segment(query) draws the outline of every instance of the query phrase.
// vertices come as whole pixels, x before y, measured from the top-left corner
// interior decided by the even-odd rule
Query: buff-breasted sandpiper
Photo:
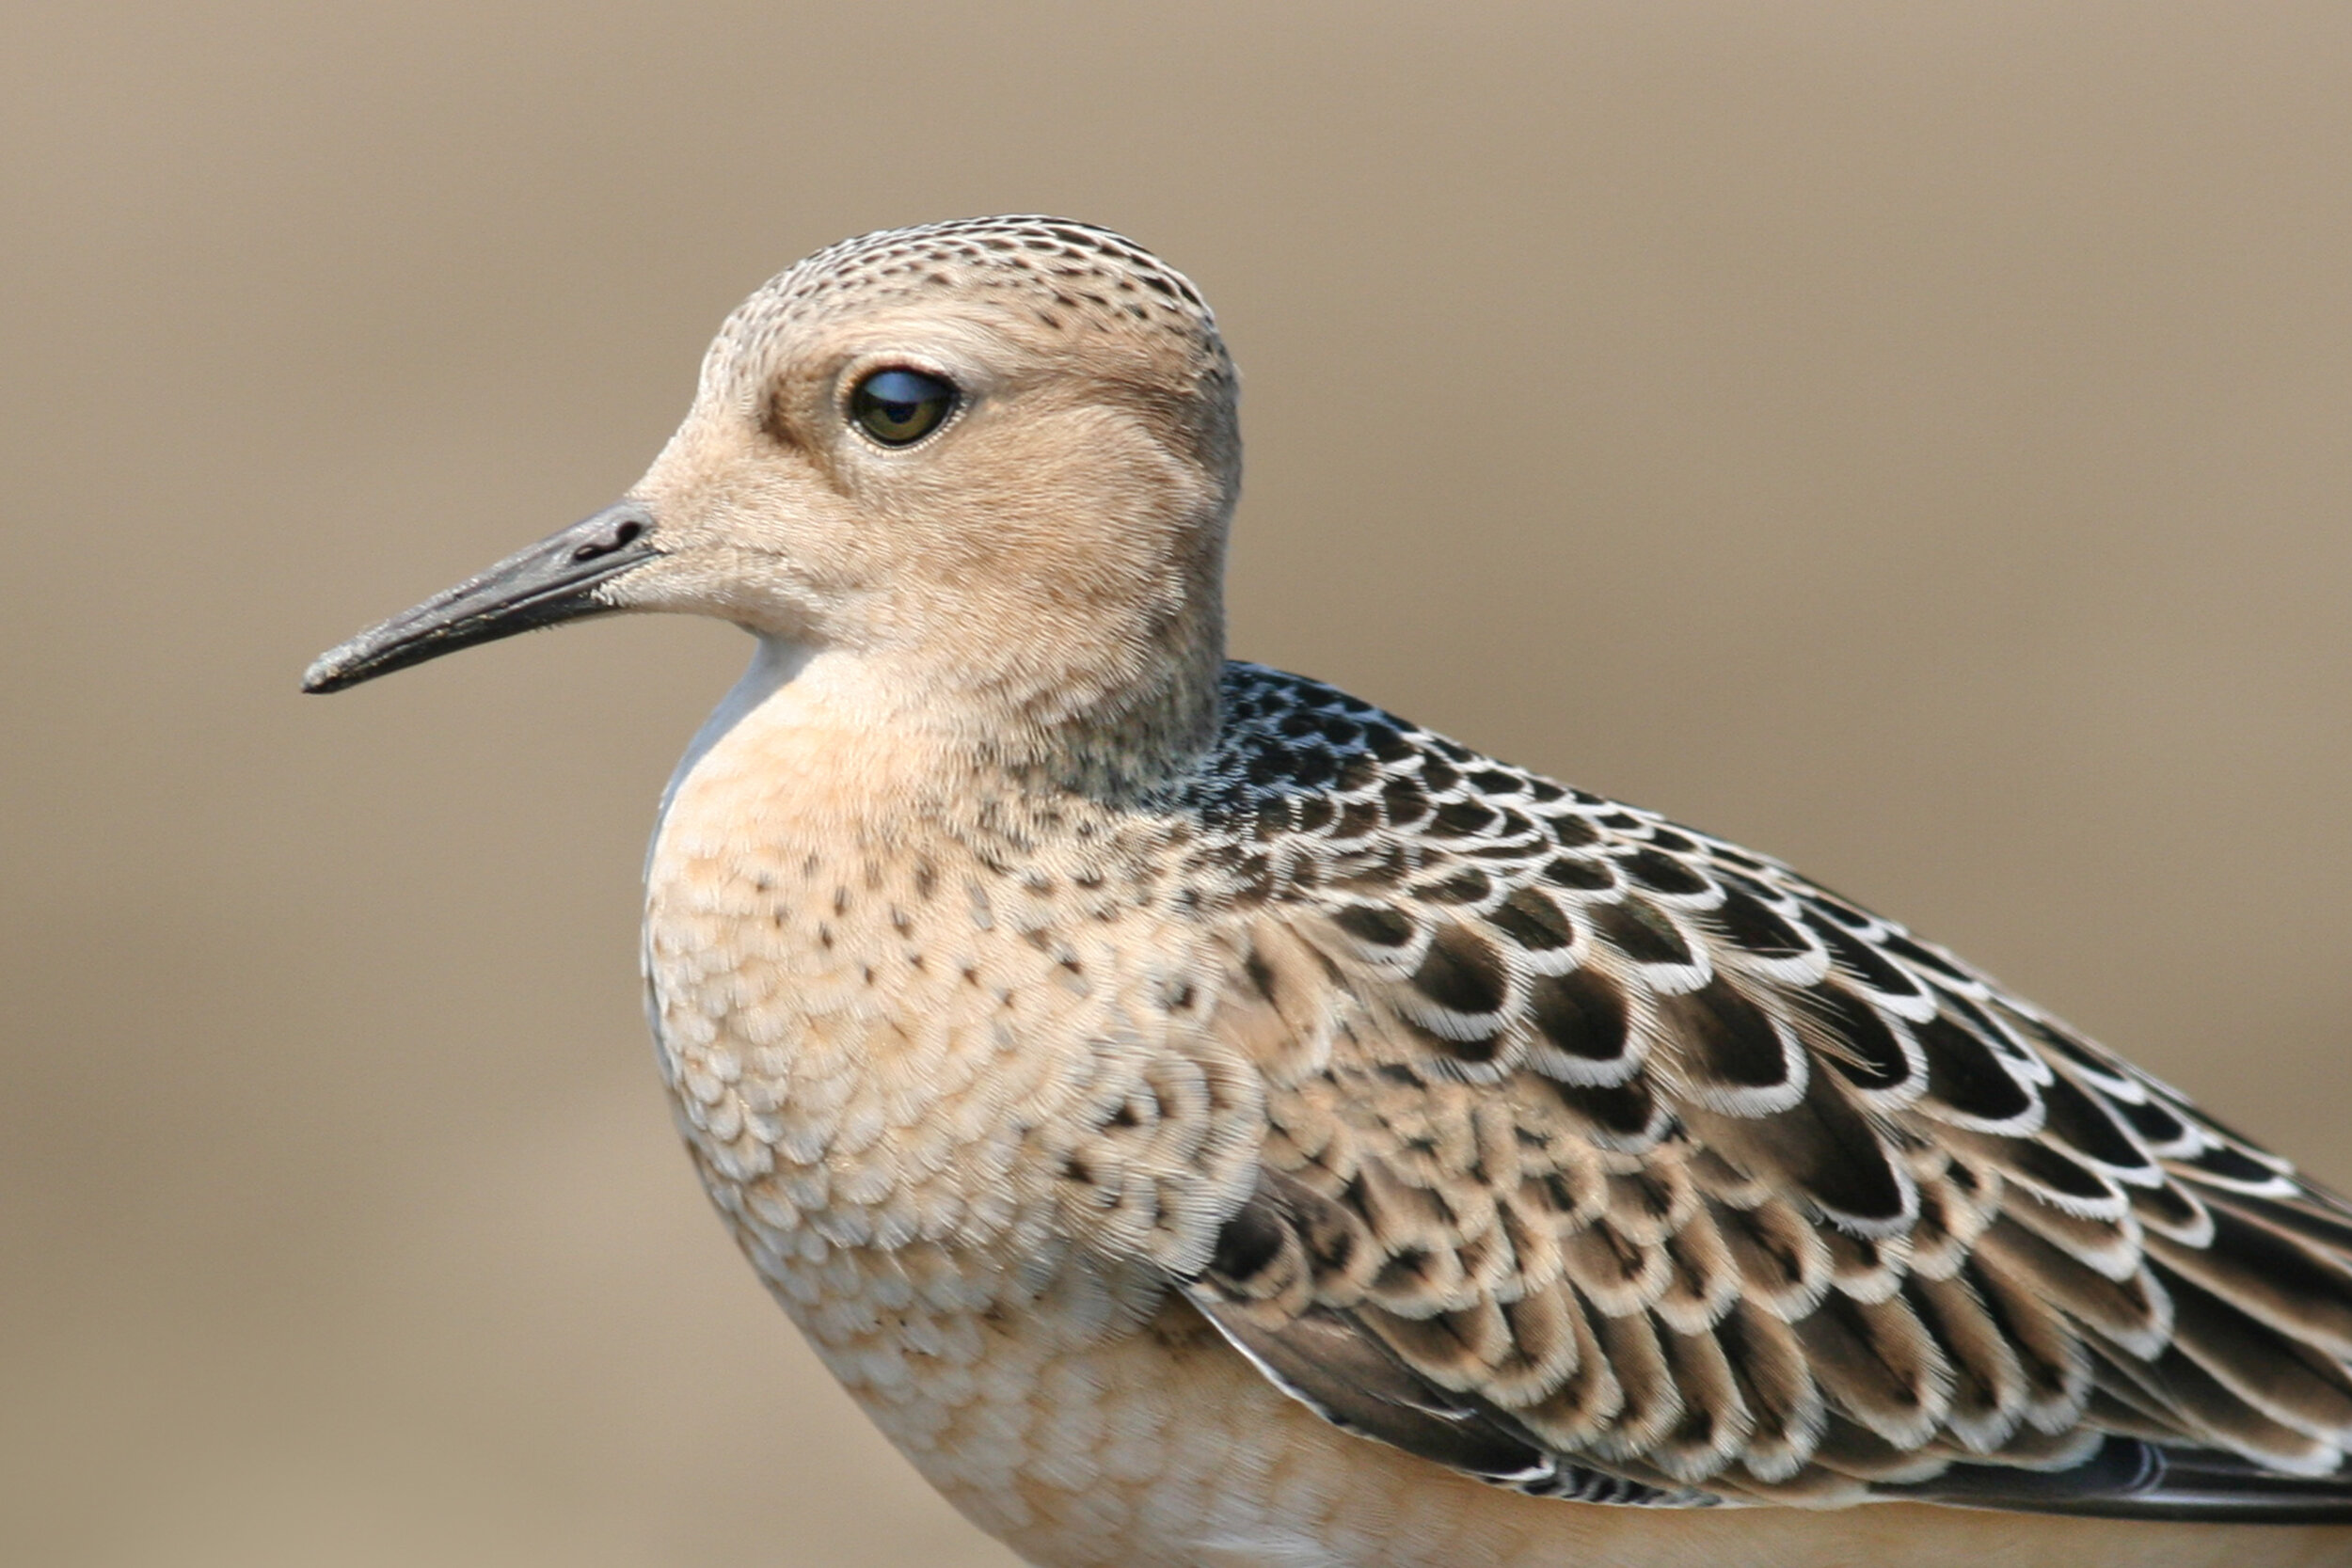
[[[1007,216],[879,233],[821,250],[756,292],[718,335],[685,423],[627,499],[322,657],[306,684],[325,691],[521,629],[612,611],[690,611],[742,626],[758,650],[675,773],[650,856],[644,950],[648,1006],[685,1138],[712,1199],[773,1294],[886,1434],[975,1523],[1052,1568],[1487,1568],[1491,1565],[2344,1564],[2352,1555],[2352,1208],[1977,969],[1759,855],[1486,757],[1322,684],[1225,657],[1219,579],[1240,469],[1233,367],[1195,287],[1131,242],[1083,223]]]

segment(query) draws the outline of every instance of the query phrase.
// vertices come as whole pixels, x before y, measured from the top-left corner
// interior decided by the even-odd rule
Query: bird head
[[[709,348],[689,415],[641,481],[620,501],[324,655],[306,674],[305,689],[329,692],[462,648],[570,620],[634,610],[721,617],[829,670],[882,717],[1031,732],[1152,719],[1149,729],[1197,732],[1209,718],[1222,646],[1220,587],[1226,531],[1240,481],[1235,375],[1212,317],[1193,285],[1128,240],[1068,220],[1010,216],[880,232],[829,246],[772,279],[733,312]]]

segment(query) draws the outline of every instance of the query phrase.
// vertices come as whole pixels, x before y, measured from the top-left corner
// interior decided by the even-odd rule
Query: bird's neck
[[[705,801],[691,816],[727,818],[739,831],[778,839],[771,851],[802,838],[831,848],[863,838],[959,829],[980,803],[1092,807],[1116,813],[1159,797],[1193,771],[1216,738],[1221,649],[1170,661],[1148,681],[1042,691],[995,686],[954,688],[872,657],[762,639],[750,668],[696,735],[673,779],[661,808],[665,832],[683,802]]]

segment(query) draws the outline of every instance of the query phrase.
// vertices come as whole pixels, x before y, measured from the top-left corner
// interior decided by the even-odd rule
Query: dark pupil
[[[889,444],[904,444],[918,438],[938,425],[953,404],[954,388],[937,377],[911,370],[895,369],[879,372],[860,383],[851,396],[852,413],[862,426],[876,438]]]

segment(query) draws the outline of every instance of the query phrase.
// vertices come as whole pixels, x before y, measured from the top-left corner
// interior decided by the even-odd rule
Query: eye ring
[[[906,448],[930,435],[944,424],[961,402],[960,389],[941,376],[907,366],[889,366],[862,376],[850,392],[846,406],[850,421],[875,441],[887,448]]]

